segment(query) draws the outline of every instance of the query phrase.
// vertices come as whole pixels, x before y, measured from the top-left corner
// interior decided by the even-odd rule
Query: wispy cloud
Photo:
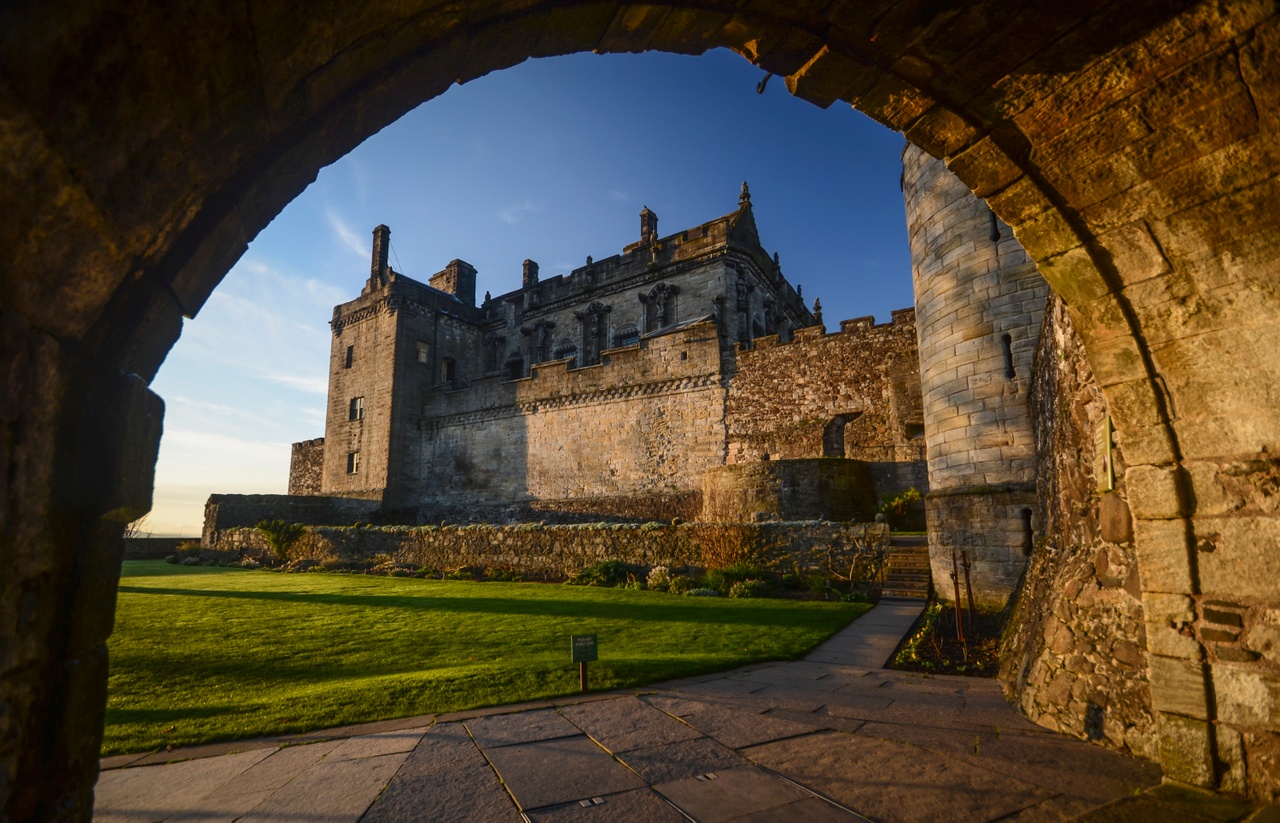
[[[627,202],[630,198],[626,192],[616,189],[609,191],[608,196],[611,200],[622,203],[623,202]]]
[[[262,374],[263,379],[298,390],[327,396],[328,388],[326,377],[308,377],[299,375],[281,374]]]
[[[513,225],[520,221],[528,214],[538,214],[545,211],[545,204],[534,204],[529,198],[525,198],[520,204],[504,207],[499,211],[498,216],[501,221],[509,225]]]
[[[368,248],[363,238],[330,206],[325,206],[324,213],[327,221],[341,244],[354,253],[362,257],[368,254]]]

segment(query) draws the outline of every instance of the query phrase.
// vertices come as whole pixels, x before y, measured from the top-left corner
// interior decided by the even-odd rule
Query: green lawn
[[[171,565],[158,561],[125,562],[113,635],[104,754],[297,731],[418,714],[435,713],[570,694],[578,690],[576,666],[570,662],[569,635],[597,633],[600,660],[590,666],[591,689],[607,690],[722,670],[753,662],[798,658],[869,608],[861,604],[681,597],[654,592],[515,583],[442,581],[335,574],[287,574]]]

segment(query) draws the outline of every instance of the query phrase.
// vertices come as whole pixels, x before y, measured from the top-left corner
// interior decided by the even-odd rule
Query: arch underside
[[[536,2],[405,5],[372,0],[311,8],[304,19],[285,3],[159,4],[124,16],[88,2],[0,11],[0,207],[5,275],[0,284],[0,379],[5,438],[0,539],[8,546],[0,588],[0,634],[13,651],[0,659],[13,732],[0,741],[0,762],[10,777],[5,812],[15,818],[48,816],[43,810],[88,808],[104,703],[105,649],[119,565],[119,527],[148,508],[163,406],[145,387],[182,329],[253,238],[324,167],[405,112],[451,86],[534,57],[583,51],[699,53],[729,47],[815,105],[853,105],[940,158],[1009,225],[1071,313],[1123,441],[1144,593],[1201,600],[1225,596],[1255,607],[1280,607],[1280,501],[1274,480],[1280,446],[1280,241],[1277,118],[1280,95],[1280,37],[1273,3],[1027,3],[978,2],[947,10],[918,2],[637,4]],[[1164,642],[1180,627],[1148,618],[1153,701],[1168,723],[1167,775],[1214,786],[1223,767],[1214,722],[1250,725],[1262,739],[1280,724],[1280,690],[1251,718],[1222,717],[1214,697],[1236,679],[1280,689],[1269,668],[1228,667],[1203,643]]]

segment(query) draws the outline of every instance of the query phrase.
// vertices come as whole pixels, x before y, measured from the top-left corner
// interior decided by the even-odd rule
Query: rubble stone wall
[[[795,571],[820,574],[834,572],[846,574],[856,557],[886,551],[889,529],[879,523],[774,522],[757,524],[707,523],[670,524],[496,525],[484,524],[436,527],[310,527],[290,551],[290,559],[367,561],[379,554],[397,562],[440,570],[501,564],[515,566],[531,578],[562,579],[594,563],[612,559],[645,566],[664,565],[673,568],[709,568],[749,560],[779,574]],[[271,551],[255,528],[223,530],[210,548],[242,556],[261,556]]]
[[[324,456],[324,438],[318,438],[292,444],[288,491],[288,495],[303,496],[315,496],[321,494]]]
[[[1158,756],[1156,718],[1152,708],[1142,597],[1124,474],[1125,466],[1121,441],[1111,449],[1114,489],[1099,492],[1100,459],[1097,434],[1108,418],[1108,407],[1060,298],[1052,296],[1045,311],[1030,392],[1036,442],[1037,521],[1042,524],[1004,641],[1001,674],[1012,699],[1029,718],[1043,726],[1154,759]]]
[[[731,464],[802,458],[843,457],[868,463],[877,495],[892,496],[911,486],[927,491],[915,311],[906,309],[893,312],[893,322],[877,325],[871,316],[842,321],[839,333],[827,334],[821,325],[795,331],[792,341],[781,343],[776,335],[757,339],[749,349],[739,349],[726,403],[727,462]]]

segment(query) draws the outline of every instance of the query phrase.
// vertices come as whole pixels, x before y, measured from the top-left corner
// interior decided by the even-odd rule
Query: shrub
[[[924,499],[917,488],[911,487],[896,496],[884,498],[877,510],[877,514],[883,514],[892,527],[901,528],[906,522],[914,506]]]
[[[201,560],[197,557],[186,557],[181,560],[180,564],[184,566],[196,566],[201,565]]]
[[[567,582],[572,585],[582,585],[608,587],[616,587],[624,584],[635,577],[640,568],[618,560],[609,560],[594,564],[583,569],[571,577]]]
[[[798,571],[792,571],[782,575],[780,582],[781,587],[790,590],[797,590],[803,587],[804,581],[803,575]]]
[[[684,575],[678,575],[671,577],[668,589],[670,593],[680,595],[697,588],[697,584],[691,577]]]
[[[853,591],[841,597],[841,602],[862,603],[869,603],[873,602],[870,594],[862,591]]]
[[[241,560],[240,564],[243,568],[252,569],[257,569],[261,567],[261,564],[255,559],[251,557],[246,557]]]
[[[646,590],[647,588],[645,581],[634,579],[623,584],[623,588],[634,590]]]
[[[464,567],[462,567],[448,571],[444,575],[442,579],[460,581],[467,581],[474,580],[474,575],[470,570]]]
[[[807,587],[810,594],[827,596],[833,589],[826,578],[822,576],[814,576],[808,579]]]
[[[729,591],[729,597],[734,598],[758,598],[767,597],[773,589],[766,581],[757,579],[749,579],[733,583]]]
[[[655,566],[649,572],[646,581],[647,586],[650,590],[665,591],[669,589],[671,582],[671,577],[669,570],[666,566]]]
[[[178,559],[181,560],[193,557],[199,559],[201,555],[201,547],[199,543],[192,541],[184,541],[175,548],[175,554]]]
[[[177,555],[169,555],[164,558],[165,563],[176,564],[180,561]]]
[[[306,530],[305,525],[294,523],[287,523],[281,519],[260,521],[255,528],[262,535],[277,558],[283,561],[288,560],[289,551]]]
[[[705,588],[695,588],[684,592],[684,596],[703,597],[718,597],[722,596],[718,590],[704,587]]]
[[[509,564],[491,564],[484,569],[484,577],[489,580],[495,581],[512,582],[521,582],[523,579],[523,574],[521,570],[514,566]]]

